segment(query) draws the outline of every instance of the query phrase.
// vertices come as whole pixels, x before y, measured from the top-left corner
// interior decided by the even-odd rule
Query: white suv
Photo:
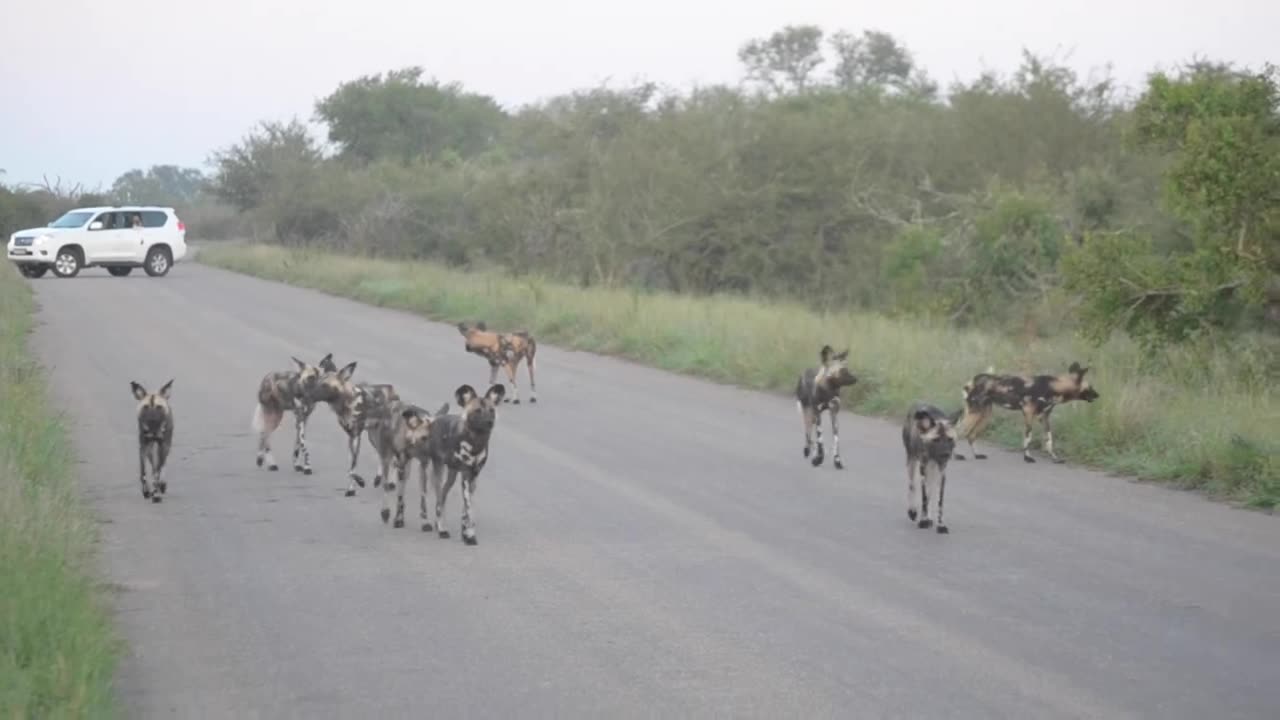
[[[136,267],[142,267],[149,276],[164,276],[173,265],[186,255],[185,226],[171,207],[147,206],[115,206],[107,207],[77,208],[66,213],[45,227],[18,231],[12,234],[7,244],[7,256],[27,278],[40,278],[51,268],[56,276],[67,278],[74,277],[84,268],[105,267],[112,276],[126,276]]]

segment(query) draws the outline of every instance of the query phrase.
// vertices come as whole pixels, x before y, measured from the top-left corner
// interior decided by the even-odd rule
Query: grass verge
[[[44,375],[29,355],[27,344],[34,305],[29,286],[9,264],[0,269],[0,718],[109,717],[117,713],[111,685],[119,648],[107,607],[91,572],[94,524],[74,484],[74,457],[68,453],[68,435],[61,421],[49,408]]]
[[[484,319],[492,329],[528,328],[540,340],[565,347],[621,356],[658,367],[761,390],[790,392],[801,369],[815,363],[822,343],[851,348],[850,363],[861,381],[845,393],[851,411],[897,418],[914,399],[927,399],[948,410],[959,408],[960,385],[989,366],[1008,372],[1063,372],[1074,359],[1092,368],[1089,376],[1102,398],[1093,404],[1071,403],[1054,411],[1054,426],[1059,453],[1071,461],[1203,492],[1213,497],[1270,509],[1280,502],[1280,450],[1272,430],[1280,419],[1275,345],[1247,338],[1230,347],[1199,352],[1173,351],[1157,359],[1145,357],[1133,343],[1118,338],[1097,349],[1070,338],[1021,341],[982,332],[891,319],[867,313],[818,314],[802,306],[725,297],[693,297],[619,289],[584,289],[496,272],[466,273],[427,263],[365,259],[310,250],[259,245],[221,244],[200,250],[201,263],[449,321]],[[1021,415],[1002,411],[984,438],[1011,448],[1021,446]]]

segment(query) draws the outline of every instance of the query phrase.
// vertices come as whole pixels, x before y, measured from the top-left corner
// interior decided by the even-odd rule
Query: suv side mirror
[[[103,223],[100,221],[93,221],[89,226],[88,230],[101,230],[103,227]]]

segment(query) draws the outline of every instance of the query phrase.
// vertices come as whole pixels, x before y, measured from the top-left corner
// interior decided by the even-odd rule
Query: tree
[[[1092,237],[1066,266],[1068,286],[1085,295],[1089,334],[1099,340],[1116,328],[1124,328],[1152,346],[1182,340],[1231,325],[1247,312],[1262,308],[1267,290],[1280,271],[1280,88],[1275,67],[1269,65],[1261,72],[1238,72],[1225,65],[1199,62],[1173,77],[1162,72],[1150,75],[1146,91],[1136,105],[1130,139],[1135,146],[1164,154],[1171,162],[1164,181],[1166,205],[1192,227],[1193,247],[1189,252],[1170,256],[1151,253],[1149,239],[1130,235]]]
[[[887,33],[875,30],[865,30],[860,37],[846,31],[839,31],[830,38],[829,43],[836,55],[836,65],[832,72],[836,85],[845,90],[856,90],[871,87],[904,89],[909,86],[915,66],[911,53]]]
[[[175,165],[156,165],[144,172],[140,169],[133,169],[119,176],[113,184],[110,194],[120,202],[166,205],[184,205],[194,202],[206,187],[206,178],[198,168],[182,168]]]
[[[295,118],[286,123],[270,121],[260,123],[258,130],[245,136],[241,142],[214,153],[209,160],[215,169],[211,188],[216,196],[243,211],[258,207],[273,189],[287,188],[305,174],[316,169],[323,158],[317,144],[304,125]]]
[[[778,95],[789,90],[802,93],[808,86],[811,74],[824,60],[821,50],[823,31],[815,25],[788,25],[765,38],[751,40],[741,46],[738,52],[738,59],[746,66],[749,79],[764,84],[770,90]]]
[[[343,83],[333,92],[315,104],[316,117],[328,125],[328,139],[339,147],[339,158],[365,165],[378,159],[390,159],[406,163],[422,157],[437,159],[451,153],[463,158],[474,156],[490,147],[501,129],[507,115],[491,97],[463,91],[458,83],[443,85],[434,80],[422,82],[423,69],[417,66],[390,71],[384,75],[368,75]]]

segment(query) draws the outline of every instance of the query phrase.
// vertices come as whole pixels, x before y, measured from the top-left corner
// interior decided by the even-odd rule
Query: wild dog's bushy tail
[[[255,432],[269,434],[275,431],[281,423],[284,411],[266,407],[263,403],[259,402],[256,406],[251,424]]]
[[[251,423],[251,427],[254,432],[260,433],[265,429],[264,408],[262,403],[258,402],[255,407]]]

